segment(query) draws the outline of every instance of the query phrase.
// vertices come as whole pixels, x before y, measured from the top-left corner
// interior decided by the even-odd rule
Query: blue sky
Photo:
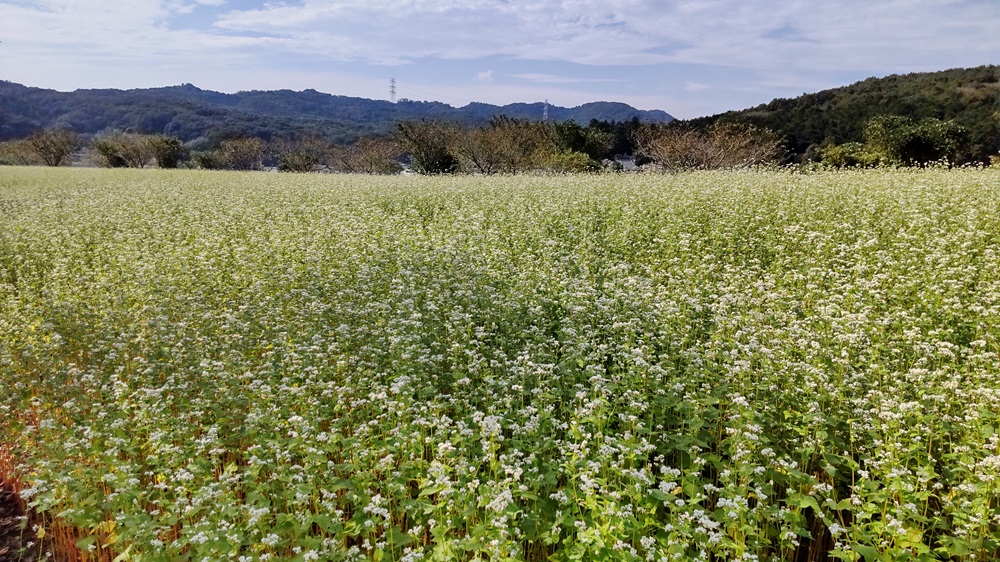
[[[680,0],[395,0],[285,0],[0,0],[0,79],[53,89],[153,87],[186,83],[224,92],[255,89],[313,89],[334,94],[389,99],[389,78],[397,79],[397,97],[440,101],[459,106],[475,101],[499,104],[548,100],[555,105],[573,106],[592,101],[621,101],[645,109],[662,109],[682,119],[711,114],[842,85],[873,76],[1000,63],[1000,2],[993,0],[844,0],[840,1]]]

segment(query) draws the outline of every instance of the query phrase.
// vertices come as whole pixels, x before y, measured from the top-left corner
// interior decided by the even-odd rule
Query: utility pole
[[[390,98],[392,103],[395,103],[396,99],[396,82],[395,78],[391,78],[390,81]]]

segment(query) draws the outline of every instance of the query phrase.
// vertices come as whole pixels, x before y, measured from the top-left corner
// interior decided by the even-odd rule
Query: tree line
[[[25,139],[0,144],[0,163],[57,166],[67,164],[84,143],[90,163],[104,167],[144,167],[249,170],[272,168],[286,172],[326,171],[391,175],[406,169],[423,174],[457,174],[579,173],[619,169],[617,155],[627,155],[646,168],[671,172],[712,169],[731,169],[788,164],[790,154],[786,138],[770,129],[747,123],[720,121],[700,128],[687,123],[652,124],[633,121],[613,123],[593,121],[585,126],[572,122],[541,122],[499,116],[480,126],[430,120],[399,122],[393,135],[364,137],[350,144],[334,144],[318,133],[288,135],[266,141],[250,136],[228,138],[209,148],[193,146],[172,136],[117,132],[99,135],[85,142],[70,130],[41,131]],[[968,130],[954,122],[928,118],[918,120],[896,115],[881,115],[869,120],[864,130],[864,142],[828,143],[811,147],[801,160],[805,167],[925,166],[934,162],[959,163],[970,142]]]
[[[336,144],[319,132],[294,133],[268,139],[247,135],[225,138],[207,146],[205,142],[184,142],[173,136],[114,131],[87,138],[65,129],[38,132],[24,139],[0,143],[0,163],[55,166],[68,164],[73,157],[83,155],[87,163],[103,167],[166,168],[186,167],[212,169],[251,170],[274,167],[280,171],[305,172],[319,169],[363,173],[396,173],[408,166],[418,173],[515,173],[544,170],[570,172],[600,169],[617,154],[631,154],[634,149],[634,132],[643,126],[638,119],[619,122],[593,121],[585,126],[569,121],[557,123],[494,116],[486,125],[476,126],[436,120],[407,121],[398,124],[393,135],[367,136],[348,144]]]

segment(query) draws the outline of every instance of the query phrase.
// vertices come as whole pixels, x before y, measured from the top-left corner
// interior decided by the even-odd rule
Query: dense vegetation
[[[115,131],[99,134],[86,142],[69,130],[42,131],[24,139],[0,143],[0,165],[68,165],[73,156],[86,163],[107,168],[129,167],[190,168],[244,170],[257,170],[270,167],[289,172],[329,171],[378,174],[397,173],[408,163],[414,171],[427,174],[454,173],[510,174],[529,172],[575,172],[614,169],[616,155],[632,154],[637,132],[646,126],[636,118],[623,122],[592,122],[583,127],[574,121],[548,122],[513,119],[501,115],[482,125],[465,125],[449,122],[424,120],[399,123],[393,136],[362,137],[349,145],[335,145],[318,133],[278,137],[266,142],[256,136],[224,138],[214,147],[195,150],[175,137]]]
[[[958,157],[960,161],[988,162],[990,156],[1000,153],[1000,66],[982,66],[974,68],[871,78],[848,86],[805,95],[791,99],[777,99],[758,107],[690,120],[689,125],[704,127],[717,122],[740,122],[749,123],[772,130],[785,137],[791,156],[801,157],[812,147],[864,141],[865,128],[873,118],[880,116],[898,116],[918,121],[927,118],[950,121],[968,132],[969,142],[965,150]]]
[[[807,560],[996,560],[1000,548],[1000,177],[996,170],[568,176],[385,177],[8,168],[0,177],[0,476],[13,477],[34,508],[62,523],[34,536],[103,560]]]
[[[487,125],[470,127],[435,121],[405,122],[398,125],[396,138],[401,151],[407,155],[415,171],[427,174],[455,173],[460,172],[489,175],[534,172],[579,172],[605,170],[605,163],[619,154],[631,154],[634,150],[635,133],[644,126],[636,119],[622,123],[592,122],[584,127],[573,121],[559,123],[512,119],[502,116],[493,118]]]
[[[175,137],[187,142],[203,139],[205,144],[216,146],[221,140],[239,137],[256,137],[263,140],[318,132],[330,141],[340,144],[352,142],[363,137],[390,134],[397,122],[426,119],[453,122],[467,125],[482,124],[498,114],[520,119],[541,120],[543,113],[543,103],[497,106],[477,102],[458,109],[444,103],[403,100],[396,102],[330,95],[314,91],[255,91],[226,94],[198,89],[191,85],[139,90],[79,90],[68,93],[36,88],[0,81],[0,141],[26,137],[41,130],[64,129],[90,135],[113,130]],[[628,121],[635,117],[647,122],[665,122],[673,118],[663,111],[640,111],[622,103],[596,102],[573,108],[549,107],[548,112],[552,121]]]

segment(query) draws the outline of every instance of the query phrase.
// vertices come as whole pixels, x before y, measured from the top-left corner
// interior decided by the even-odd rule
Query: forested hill
[[[847,86],[804,95],[791,99],[777,99],[760,106],[692,120],[687,123],[697,127],[704,127],[716,122],[748,122],[771,129],[786,137],[790,150],[797,154],[805,153],[809,146],[828,142],[836,144],[862,140],[864,126],[872,118],[879,115],[897,115],[920,119],[927,117],[953,121],[969,131],[969,157],[983,161],[1000,150],[1000,66],[982,66],[973,68],[872,78]]]
[[[204,136],[207,140],[237,136],[257,136],[265,139],[297,132],[318,132],[336,142],[348,142],[363,136],[389,133],[397,122],[424,119],[457,121],[465,124],[486,123],[494,114],[540,121],[544,112],[544,103],[526,103],[503,106],[475,103],[459,108],[442,103],[401,100],[397,102],[331,95],[312,90],[251,91],[227,94],[204,90],[189,84],[164,88],[125,90],[79,90],[69,93],[29,87],[0,80],[0,140],[22,138],[42,129],[67,128],[83,134],[92,134],[112,129],[173,136],[187,142]],[[573,120],[584,125],[592,121],[628,121],[635,118],[645,122],[668,122],[674,119],[667,112],[638,110],[624,103],[596,102],[572,108],[548,107],[548,118],[555,121]]]

